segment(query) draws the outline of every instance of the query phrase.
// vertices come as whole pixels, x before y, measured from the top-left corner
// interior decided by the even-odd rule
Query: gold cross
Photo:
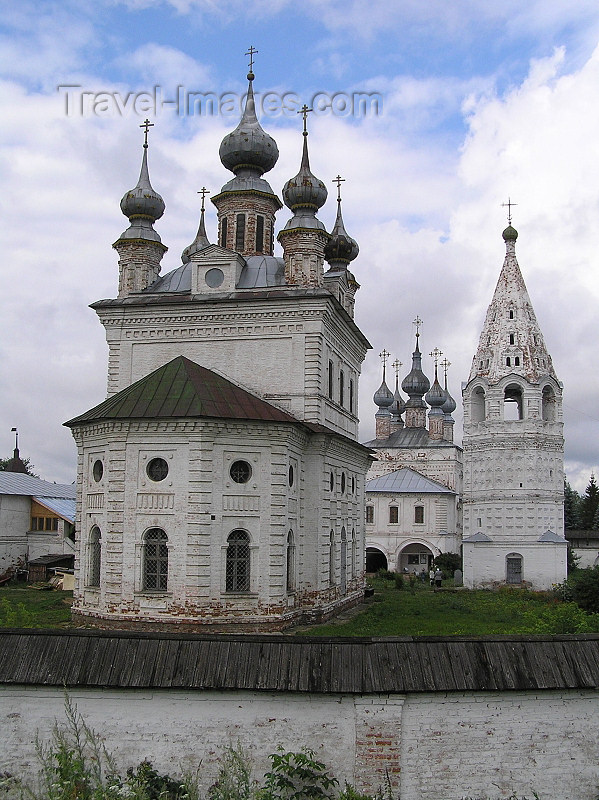
[[[303,133],[306,137],[308,135],[307,128],[307,113],[314,111],[305,104],[304,104],[300,110],[295,113],[302,114],[303,118]]]
[[[203,189],[197,192],[197,193],[202,195],[201,211],[204,212],[205,210],[204,203],[205,199],[205,195],[211,191],[209,190],[208,190],[204,187],[201,188]]]
[[[339,203],[341,201],[341,197],[340,190],[341,182],[342,182],[346,181],[339,175],[331,182],[337,183],[338,193],[338,197],[337,199]]]
[[[447,376],[447,373],[448,369],[451,365],[451,361],[450,363],[445,357],[440,363],[440,364],[444,370],[445,378],[446,380]]]
[[[146,118],[146,120],[138,127],[146,129],[145,130],[144,139],[144,148],[148,148],[148,134],[149,128],[154,126],[154,124],[149,121],[150,120]]]
[[[423,324],[423,320],[418,317],[420,316],[417,316],[413,323],[416,327],[416,337],[418,338],[420,334],[419,331],[420,326]]]
[[[383,365],[383,382],[385,381],[386,371],[386,364],[387,360],[390,356],[390,353],[384,349],[383,350],[379,355],[382,361]]]
[[[517,205],[516,203],[512,203],[510,198],[508,196],[508,202],[506,203],[502,203],[502,207],[508,207],[508,224],[511,225],[512,219],[511,211],[511,207]]]
[[[253,72],[253,55],[259,52],[252,46],[250,46],[249,50],[244,54],[250,56],[249,69],[250,72]]]
[[[397,359],[392,363],[392,367],[393,367],[395,371],[396,377],[398,376],[399,370],[403,364],[403,362],[401,362]]]

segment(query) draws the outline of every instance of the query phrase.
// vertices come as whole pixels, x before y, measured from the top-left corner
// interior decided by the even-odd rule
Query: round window
[[[207,271],[205,275],[205,281],[208,287],[213,288],[217,288],[221,286],[224,280],[224,274],[222,270],[218,268],[212,268]]]
[[[168,474],[168,463],[162,458],[152,458],[147,465],[147,476],[153,481],[158,482],[164,480]]]
[[[292,465],[290,465],[289,468],[288,474],[288,478],[289,486],[292,487],[294,482],[294,470]]]
[[[241,484],[249,481],[252,473],[250,465],[247,462],[239,460],[234,462],[231,466],[230,473],[231,478],[237,483]]]
[[[92,471],[94,482],[98,482],[102,479],[104,470],[103,466],[103,462],[99,459],[94,462]]]

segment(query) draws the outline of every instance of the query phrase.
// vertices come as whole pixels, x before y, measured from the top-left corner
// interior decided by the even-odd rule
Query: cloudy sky
[[[21,454],[30,457],[41,477],[65,483],[74,480],[76,448],[63,422],[101,401],[105,395],[107,350],[102,327],[88,304],[117,294],[117,256],[111,245],[128,224],[119,209],[120,196],[137,182],[141,152],[141,121],[152,118],[150,165],[152,183],[166,201],[166,214],[155,226],[169,250],[163,260],[163,273],[175,268],[197,229],[200,187],[216,192],[231,177],[218,160],[219,140],[237,124],[239,98],[246,89],[247,47],[257,48],[254,67],[264,127],[276,138],[281,155],[268,179],[276,192],[298,170],[302,122],[295,112],[303,102],[316,105],[309,121],[312,170],[330,186],[329,200],[319,215],[330,230],[335,212],[333,176],[342,174],[345,225],[361,246],[354,270],[359,283],[356,319],[373,346],[364,365],[360,395],[361,439],[374,436],[372,395],[380,382],[380,352],[384,347],[403,363],[400,379],[409,371],[415,316],[423,318],[421,350],[441,349],[450,362],[450,389],[458,401],[502,262],[507,197],[514,201],[513,224],[518,230],[517,256],[564,393],[567,476],[581,490],[593,469],[599,473],[599,373],[596,354],[599,296],[599,11],[596,0],[451,0],[303,0],[19,0],[0,1],[0,272],[0,456],[10,456],[14,443],[11,427],[19,426]],[[213,98],[211,107],[190,103],[203,94]],[[208,234],[215,239],[215,215],[209,210]],[[281,228],[289,215],[286,209],[278,213]]]

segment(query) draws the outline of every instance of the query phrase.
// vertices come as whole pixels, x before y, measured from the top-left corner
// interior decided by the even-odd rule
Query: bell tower
[[[557,377],[533,309],[515,254],[517,231],[511,227],[511,213],[504,234],[506,256],[484,324],[467,383],[463,390],[464,422],[464,583],[471,588],[509,583],[543,590],[565,580],[567,544],[563,536],[563,458],[562,386]]]

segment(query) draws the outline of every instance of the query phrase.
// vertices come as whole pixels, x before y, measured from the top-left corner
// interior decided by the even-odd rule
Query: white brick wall
[[[216,777],[218,755],[227,744],[240,742],[253,758],[256,778],[262,775],[268,764],[268,755],[280,744],[288,751],[310,746],[343,784],[345,780],[373,792],[389,777],[395,796],[407,800],[460,800],[464,797],[508,798],[513,794],[570,800],[595,800],[599,781],[599,692],[571,690],[530,693],[522,692],[435,693],[372,696],[281,694],[241,691],[129,691],[72,689],[70,694],[89,725],[101,733],[122,771],[148,757],[158,770],[172,773],[201,764],[200,775],[206,788]],[[3,723],[0,727],[0,769],[29,777],[35,769],[35,732],[47,741],[56,719],[63,720],[64,695],[60,688],[4,686],[0,690]]]

